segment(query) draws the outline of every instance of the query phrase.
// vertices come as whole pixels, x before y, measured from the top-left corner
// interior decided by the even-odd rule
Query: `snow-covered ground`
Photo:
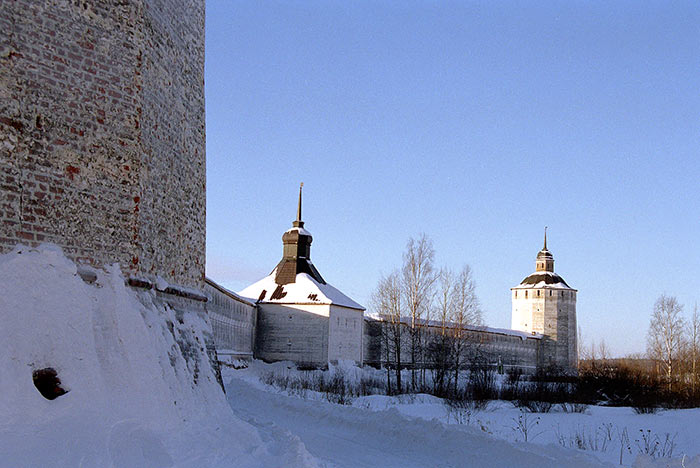
[[[257,429],[235,417],[216,380],[201,343],[208,324],[194,313],[179,317],[168,307],[154,301],[150,292],[139,295],[126,285],[118,267],[95,271],[95,281],[90,285],[81,279],[74,264],[55,246],[43,246],[37,249],[22,247],[0,257],[0,467],[217,467],[316,466],[315,462],[298,439],[288,434],[279,434],[276,440],[263,440]],[[33,383],[33,371],[50,367],[55,370],[66,393],[53,400],[44,399]]]
[[[631,448],[623,454],[623,463],[641,468],[667,466],[667,461],[636,460],[643,434],[673,437],[674,455],[697,455],[700,410],[669,411],[642,417],[625,408],[591,408],[588,414],[527,414],[528,444],[517,424],[520,413],[506,403],[494,403],[489,410],[457,418],[438,399],[426,395],[393,397],[375,395],[357,398],[348,406],[326,402],[323,394],[289,395],[261,382],[265,372],[296,372],[283,363],[268,365],[255,361],[248,369],[223,371],[228,394],[221,392],[201,343],[210,326],[196,313],[178,315],[149,291],[138,292],[126,286],[117,266],[94,271],[90,282],[82,280],[77,268],[57,247],[45,246],[35,249],[20,247],[0,257],[0,467],[378,467],[577,467],[616,466],[620,455],[617,434],[627,429]],[[33,382],[34,371],[52,367],[66,393],[53,400],[45,399]],[[559,439],[576,441],[577,437],[605,450],[579,450],[560,446]],[[372,371],[344,365],[341,371],[352,379]],[[675,461],[673,466],[700,467],[700,458]]]
[[[280,363],[268,365],[255,361],[246,369],[224,371],[228,399],[235,413],[263,431],[285,430],[297,435],[309,451],[325,465],[346,467],[367,466],[407,467],[412,466],[499,466],[537,467],[546,466],[619,466],[621,448],[623,466],[675,466],[700,467],[700,409],[664,411],[654,415],[638,415],[630,408],[591,407],[583,414],[553,411],[545,414],[522,413],[507,402],[494,402],[484,411],[458,415],[448,409],[440,399],[427,395],[390,397],[379,395],[359,397],[347,406],[328,403],[322,394],[312,391],[288,393],[262,383],[260,377],[268,372],[295,373],[290,364]],[[667,458],[653,461],[645,456],[645,437],[660,442],[656,453],[663,449],[667,433],[669,438],[666,450],[673,444],[673,461]],[[525,435],[519,425],[528,427],[528,443],[523,440]]]

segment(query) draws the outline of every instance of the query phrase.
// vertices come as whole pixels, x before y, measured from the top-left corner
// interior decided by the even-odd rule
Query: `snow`
[[[464,467],[571,467],[618,466],[618,443],[606,450],[580,450],[559,446],[559,437],[570,438],[579,433],[600,439],[606,428],[628,431],[631,449],[624,453],[623,465],[638,468],[699,467],[700,409],[665,411],[655,415],[637,415],[629,408],[590,407],[586,414],[551,413],[526,415],[537,427],[526,444],[514,426],[521,413],[507,402],[494,402],[488,410],[472,413],[460,423],[439,398],[428,395],[361,396],[345,407],[324,401],[324,394],[310,391],[302,398],[266,385],[259,380],[263,372],[297,372],[292,363],[237,362],[237,369],[223,369],[227,394],[222,393],[203,350],[193,344],[202,342],[209,325],[194,312],[180,316],[157,299],[154,291],[137,291],[127,287],[117,266],[94,270],[95,282],[82,279],[75,264],[66,258],[58,247],[46,245],[33,249],[19,246],[0,260],[0,467],[340,467]],[[674,437],[676,459],[653,459],[639,455],[638,445],[644,432],[661,436],[667,433]],[[32,370],[54,367],[67,393],[50,402],[41,396],[32,383]],[[380,372],[341,361],[327,372],[339,372],[356,384],[364,374]]]
[[[543,414],[524,414],[533,428],[526,444],[521,432],[516,429],[518,418],[523,414],[509,402],[495,401],[485,411],[474,411],[468,417],[468,423],[461,425],[440,398],[425,394],[391,396],[373,395],[356,398],[349,407],[325,402],[323,394],[311,391],[293,394],[263,384],[259,377],[264,373],[298,373],[291,362],[268,365],[254,360],[247,369],[236,370],[228,369],[224,372],[229,401],[237,415],[260,427],[283,428],[297,435],[311,453],[329,466],[378,466],[412,466],[515,466],[519,467],[552,466],[582,467],[587,466],[619,466],[620,450],[618,434],[626,429],[630,443],[623,451],[623,466],[639,468],[683,467],[700,468],[700,429],[697,425],[700,409],[665,411],[655,415],[636,415],[631,408],[591,407],[584,414],[555,411]],[[675,438],[674,459],[662,458],[655,460],[643,455],[641,431],[664,438],[666,433]],[[559,439],[574,439],[578,433],[598,443],[598,450],[581,450],[560,446]],[[351,368],[348,362],[328,372],[341,371],[352,380],[358,380],[360,374],[381,372],[373,369]],[[603,444],[607,432],[612,439]]]
[[[240,295],[222,286],[210,278],[207,277],[206,280],[207,284],[229,296],[239,301],[252,306],[255,306],[255,300],[251,301],[251,300]]]
[[[272,438],[277,431],[284,430],[296,434],[314,456],[320,460],[323,467],[399,467],[403,468],[436,466],[443,467],[505,467],[509,466],[541,468],[566,466],[576,468],[605,466],[588,454],[551,445],[516,444],[495,438],[472,426],[446,424],[440,421],[409,417],[394,408],[370,411],[365,408],[336,405],[324,401],[306,400],[264,390],[262,385],[251,377],[251,370],[226,370],[228,400],[238,416],[259,427],[261,431],[269,430]]]
[[[301,235],[311,236],[311,233],[305,229],[300,227],[293,227],[286,231],[286,233],[297,232]]]
[[[571,290],[572,288],[566,284],[561,282],[551,283],[547,283],[544,281],[540,281],[535,284],[526,283],[522,282],[513,288],[511,289],[530,289],[543,288],[560,289]],[[528,278],[533,275],[546,275],[552,277],[561,278],[559,275],[553,272],[545,271],[537,271],[528,277]]]
[[[117,266],[95,271],[98,280],[89,285],[80,278],[76,265],[65,257],[58,247],[45,245],[35,250],[20,246],[0,258],[0,467],[48,466],[57,467],[97,466],[130,467],[317,466],[315,461],[295,436],[280,431],[274,441],[234,416],[199,343],[210,325],[193,313],[176,318],[174,311],[158,302],[153,291],[137,292],[127,286]],[[33,370],[54,367],[67,393],[51,401],[43,398],[32,383]]]
[[[157,275],[155,281],[155,287],[160,291],[164,291],[170,287],[170,284],[164,279],[159,275]]]
[[[270,275],[255,283],[241,291],[237,294],[254,302],[256,302],[263,290],[267,291],[265,298],[262,302],[282,304],[331,304],[361,310],[366,310],[362,306],[345,295],[337,289],[329,284],[322,284],[318,282],[306,273],[300,273],[296,275],[296,281],[282,286],[283,290],[286,294],[282,297],[278,299],[270,299],[272,293],[280,286],[275,281],[275,270]]]

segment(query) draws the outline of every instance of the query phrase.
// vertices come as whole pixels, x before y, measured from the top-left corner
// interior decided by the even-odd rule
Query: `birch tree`
[[[682,346],[685,323],[682,315],[682,307],[674,296],[661,295],[655,303],[647,336],[647,351],[650,357],[661,363],[665,374],[669,391],[671,390],[675,368]]]
[[[387,376],[388,390],[391,390],[390,372],[392,367],[394,368],[397,393],[402,393],[401,367],[403,336],[402,332],[403,326],[401,322],[402,312],[402,298],[400,276],[397,271],[387,276],[381,278],[371,300],[372,307],[382,320],[382,337],[384,358],[387,368]]]
[[[695,395],[698,381],[698,372],[697,363],[700,353],[700,317],[697,304],[695,304],[688,328],[688,349],[690,365],[691,381],[691,387],[693,395]]]
[[[468,347],[476,345],[476,343],[469,343],[469,333],[466,326],[481,326],[483,322],[482,315],[478,299],[475,292],[475,283],[472,276],[471,268],[465,264],[455,281],[453,292],[453,306],[451,315],[454,353],[453,351],[454,378],[455,392],[458,392],[458,380],[460,368],[463,364],[464,355]]]
[[[406,310],[410,321],[409,332],[410,338],[411,380],[412,390],[417,390],[416,370],[420,363],[424,361],[423,330],[433,297],[433,290],[437,275],[434,268],[434,251],[432,241],[423,233],[418,240],[410,238],[403,256],[402,277],[402,288]]]
[[[450,382],[449,374],[453,364],[453,346],[450,320],[454,309],[455,275],[451,270],[444,268],[438,273],[436,298],[435,319],[437,331],[431,336],[428,348],[429,359],[433,370],[433,389],[436,395],[443,395]]]

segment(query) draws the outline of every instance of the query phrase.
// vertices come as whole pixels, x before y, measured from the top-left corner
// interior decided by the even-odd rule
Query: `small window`
[[[540,290],[537,290],[537,295],[539,298],[540,294]]]
[[[552,292],[550,289],[549,294],[550,298],[552,296]]]
[[[514,297],[517,298],[517,289],[514,293]]]
[[[526,289],[525,294],[525,298],[528,298],[528,292]]]

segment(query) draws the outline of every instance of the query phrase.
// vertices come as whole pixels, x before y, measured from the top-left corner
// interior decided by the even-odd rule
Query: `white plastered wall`
[[[330,310],[329,327],[328,358],[330,362],[336,362],[339,360],[352,360],[361,365],[363,360],[362,352],[363,348],[362,344],[363,332],[363,311],[335,305],[331,305]]]

